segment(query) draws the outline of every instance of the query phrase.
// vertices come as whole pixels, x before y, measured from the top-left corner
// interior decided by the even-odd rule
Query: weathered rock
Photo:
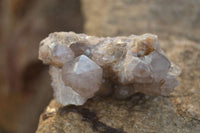
[[[110,98],[103,98],[99,97],[88,101],[82,106],[77,107],[69,106],[62,108],[61,105],[52,100],[50,104],[42,115],[41,114],[39,125],[36,133],[43,133],[47,132],[58,133],[92,133],[97,132],[102,133],[106,132],[119,133],[138,133],[136,132],[144,133],[148,132],[165,133],[173,132],[180,133],[196,133],[200,131],[200,97],[199,93],[200,83],[199,85],[200,67],[199,61],[200,55],[200,48],[198,44],[187,40],[169,40],[165,41],[161,41],[162,46],[171,60],[178,63],[182,70],[182,73],[178,79],[180,84],[170,96],[164,97],[163,96],[153,97],[145,96],[137,93],[128,100],[117,100]]]
[[[176,110],[180,115],[186,119],[190,118],[194,120],[200,120],[200,81],[200,45],[191,41],[187,40],[188,39],[176,40],[172,39],[172,41],[170,41],[171,45],[167,47],[167,51],[169,52],[165,53],[170,57],[172,61],[176,62],[181,68],[182,72],[179,79],[178,80],[180,84],[179,85],[175,90],[173,94],[172,98],[171,98],[175,106]]]
[[[51,74],[53,82],[52,84],[57,102],[66,105],[70,104],[81,105],[88,99],[93,97],[100,92],[102,94],[101,90],[102,86],[106,87],[108,84],[107,92],[113,91],[118,98],[123,99],[127,96],[127,98],[131,96],[131,94],[138,92],[144,93],[148,95],[169,95],[178,84],[176,78],[180,73],[179,69],[174,69],[175,65],[172,65],[160,48],[158,40],[156,35],[146,34],[140,36],[132,35],[127,37],[99,38],[92,36],[88,36],[84,34],[76,34],[72,32],[57,32],[51,34],[41,42],[39,52],[39,59],[43,61],[43,63],[51,65],[50,76]],[[104,92],[107,89],[103,89]],[[121,94],[122,98],[119,98]]]
[[[84,32],[91,35],[105,36],[109,36],[128,35],[132,33],[136,34],[149,33],[147,32],[159,35],[159,38],[174,35],[177,37],[183,37],[188,38],[191,40],[200,41],[199,37],[200,35],[200,30],[198,30],[200,26],[200,20],[199,22],[200,15],[200,11],[199,7],[200,5],[200,1],[196,0],[181,0],[183,1],[175,0],[164,0],[166,1],[158,0],[149,0],[151,1],[145,0],[105,0],[101,1],[97,0],[89,1],[91,0],[81,0],[82,4],[83,12],[86,22],[84,28]]]

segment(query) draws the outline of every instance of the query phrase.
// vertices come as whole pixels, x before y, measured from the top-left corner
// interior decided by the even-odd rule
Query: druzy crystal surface
[[[152,34],[144,34],[139,36],[133,35],[126,37],[121,36],[119,37],[102,37],[88,36],[84,34],[77,34],[73,32],[56,32],[51,34],[40,43],[39,55],[39,59],[43,61],[43,63],[50,65],[50,74],[52,78],[52,85],[57,102],[66,105],[72,104],[77,105],[83,105],[88,99],[98,95],[110,96],[111,95],[119,99],[125,99],[131,96],[135,93],[140,92],[149,95],[169,95],[178,84],[176,78],[180,73],[180,69],[174,64],[169,61],[160,47],[157,36]]]

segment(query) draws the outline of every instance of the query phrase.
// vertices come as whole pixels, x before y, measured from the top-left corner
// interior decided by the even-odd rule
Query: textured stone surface
[[[71,104],[81,105],[86,100],[95,96],[95,93],[101,93],[101,96],[106,90],[106,86],[109,86],[106,93],[113,91],[117,98],[123,99],[130,96],[135,92],[140,92],[149,95],[164,95],[166,96],[173,92],[174,87],[178,85],[176,78],[176,76],[180,74],[179,68],[168,60],[164,53],[160,48],[157,36],[152,34],[144,34],[139,36],[133,35],[126,37],[113,37],[99,38],[92,36],[88,36],[84,34],[76,34],[72,32],[55,32],[57,33],[52,33],[45,39],[41,42],[39,52],[39,59],[43,61],[43,63],[51,65],[52,67],[50,74],[52,77],[53,83],[52,85],[56,94],[55,95],[58,102],[64,105]],[[61,89],[69,89],[69,91],[63,90]],[[69,94],[63,94],[64,92]],[[75,102],[72,101],[73,98]]]
[[[81,0],[82,2],[83,13],[86,21],[84,28],[84,32],[88,34],[102,36],[109,36],[128,35],[132,33],[138,34],[147,33],[153,33],[159,35],[159,38],[163,37],[166,39],[167,36],[175,35],[177,37],[181,37],[188,38],[191,40],[200,41],[199,37],[200,33],[199,29],[200,25],[200,20],[199,22],[200,14],[200,10],[199,8],[200,4],[200,0],[164,0],[166,1],[158,0],[105,0],[101,1],[97,0],[89,1],[91,0]]]
[[[178,64],[182,68],[182,73],[178,79],[181,84],[175,88],[175,92],[166,97],[161,96],[155,97],[150,97],[139,94],[136,94],[128,100],[115,100],[111,98],[97,98],[89,100],[84,106],[65,108],[61,109],[61,105],[52,100],[49,105],[41,116],[38,128],[36,133],[52,132],[55,133],[91,133],[98,132],[96,133],[111,132],[116,133],[120,132],[133,133],[147,133],[145,132],[166,133],[172,132],[181,133],[197,133],[200,129],[200,104],[200,97],[199,93],[200,86],[199,82],[200,68],[199,60],[200,56],[200,48],[198,44],[188,40],[179,40],[169,39],[171,40],[160,41],[169,58]]]
[[[178,77],[179,84],[180,83],[178,87],[176,88],[173,97],[172,95],[172,100],[178,113],[179,114],[187,120],[190,119],[188,118],[200,121],[200,94],[199,96],[200,90],[200,45],[191,41],[186,39],[177,40],[171,39],[173,40],[169,43],[172,45],[168,46],[165,46],[165,44],[162,46],[167,48],[166,49],[168,55],[171,59],[171,60],[175,62],[181,67],[182,71],[182,72],[179,79]]]

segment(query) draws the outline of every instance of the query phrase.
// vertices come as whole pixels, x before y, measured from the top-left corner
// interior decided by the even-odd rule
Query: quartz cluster
[[[144,34],[139,36],[133,35],[126,37],[121,36],[119,37],[102,37],[88,36],[84,34],[77,34],[73,32],[56,32],[51,34],[40,43],[39,54],[39,59],[43,61],[43,63],[50,65],[50,74],[52,78],[52,86],[54,89],[54,94],[57,102],[66,105],[72,104],[77,105],[83,105],[88,99],[93,97],[96,95],[110,96],[111,95],[119,99],[125,99],[131,96],[135,93],[140,92],[149,95],[169,95],[178,84],[176,78],[180,73],[180,69],[174,64],[167,59],[160,47],[157,36],[152,34]]]

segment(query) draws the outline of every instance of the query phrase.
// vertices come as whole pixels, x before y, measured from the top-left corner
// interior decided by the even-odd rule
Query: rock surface
[[[128,35],[134,33],[134,34],[151,33],[159,35],[159,38],[164,37],[171,35],[175,35],[177,37],[185,37],[191,40],[200,41],[199,37],[200,35],[200,30],[198,30],[200,26],[200,20],[199,22],[200,14],[200,1],[196,0],[164,0],[166,1],[158,0],[105,0],[101,1],[97,0],[89,1],[91,0],[81,0],[82,4],[83,12],[86,22],[84,27],[84,31],[88,34],[101,36],[106,35],[104,36],[109,36]]]
[[[168,57],[182,68],[182,73],[178,79],[180,84],[170,96],[164,96],[151,97],[140,94],[136,94],[126,101],[124,100],[115,100],[111,98],[103,98],[99,97],[89,100],[85,105],[77,107],[72,106],[61,108],[61,105],[52,100],[49,105],[41,116],[38,128],[36,133],[46,133],[50,132],[55,133],[105,133],[109,132],[114,133],[147,133],[145,132],[166,133],[172,132],[181,133],[196,133],[200,131],[200,94],[199,96],[200,88],[199,80],[200,82],[200,45],[186,39],[180,40],[171,39],[169,40],[160,41]]]
[[[76,108],[76,110],[72,107],[64,113],[55,114],[55,113],[61,106],[53,100],[41,116],[38,128],[37,133],[49,132],[58,133],[82,133],[105,132],[122,132],[122,130],[117,131],[112,128],[123,129],[124,132],[133,133],[161,133],[167,133],[171,132],[184,133],[196,133],[200,131],[200,94],[200,82],[199,47],[199,43],[194,43],[200,41],[199,37],[200,33],[198,29],[200,25],[199,16],[200,9],[199,6],[200,2],[196,0],[181,0],[168,0],[164,1],[158,0],[102,0],[104,1],[96,0],[81,0],[83,13],[85,22],[84,30],[87,34],[101,36],[109,36],[128,35],[133,33],[140,34],[147,32],[153,33],[159,35],[159,38],[165,39],[159,42],[170,60],[177,63],[182,68],[182,73],[178,79],[180,85],[175,88],[175,92],[169,96],[165,97],[145,97],[139,94],[132,97],[132,101],[119,101],[112,99],[107,99],[89,100],[85,105],[81,107],[87,109],[86,114],[91,114],[87,116],[80,112],[85,109]],[[94,114],[89,112],[94,112],[99,119],[96,118]]]

